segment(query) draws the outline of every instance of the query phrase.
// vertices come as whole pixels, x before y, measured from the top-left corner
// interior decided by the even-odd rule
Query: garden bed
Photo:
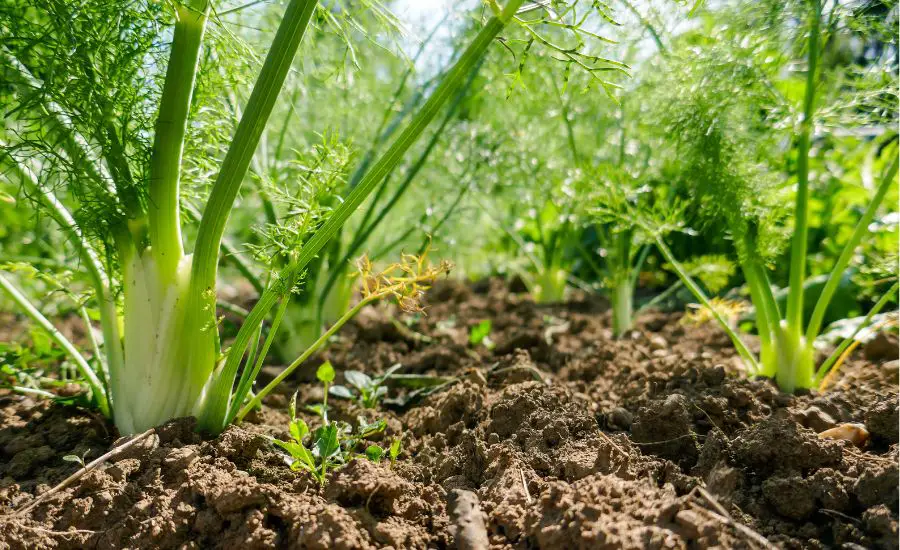
[[[855,352],[826,394],[783,395],[768,381],[743,379],[730,340],[714,325],[682,325],[679,314],[646,313],[625,339],[612,340],[605,304],[581,298],[560,306],[539,306],[496,281],[468,286],[443,282],[430,293],[428,315],[406,324],[395,323],[385,310],[367,310],[341,332],[339,339],[244,425],[230,428],[213,440],[195,435],[190,418],[172,422],[23,514],[15,512],[80,468],[62,456],[86,454],[88,463],[115,446],[114,427],[99,416],[7,394],[0,397],[0,548],[374,548],[479,547],[478,517],[468,511],[477,496],[491,548],[859,547],[897,548],[897,341],[879,341]],[[383,406],[368,412],[347,401],[329,400],[332,416],[348,420],[377,414],[389,421],[384,439],[403,434],[403,452],[393,468],[359,459],[332,475],[323,489],[306,473],[292,471],[264,434],[287,439],[287,401],[296,388],[300,405],[321,402],[322,388],[314,379],[314,367],[327,357],[339,373],[348,368],[376,374],[399,362],[405,372],[459,377],[459,381],[404,409]],[[870,438],[859,448],[848,441],[819,438],[816,433],[847,422],[864,423]],[[494,348],[469,345],[469,327],[490,318]]]

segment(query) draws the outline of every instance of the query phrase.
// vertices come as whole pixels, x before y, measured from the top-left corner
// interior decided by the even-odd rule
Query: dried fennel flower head
[[[403,253],[399,262],[389,265],[377,272],[366,254],[357,260],[357,268],[361,281],[361,293],[363,298],[394,296],[401,310],[411,313],[424,311],[420,300],[439,275],[449,273],[453,266],[449,261],[442,260],[436,265],[430,265],[427,258],[430,249],[426,249],[421,255],[416,255]]]
[[[748,306],[746,302],[739,300],[733,300],[716,297],[710,299],[711,306],[727,321],[730,326],[734,326],[741,314],[748,310]],[[710,322],[714,320],[713,312],[708,308],[700,304],[689,304],[690,310],[678,321],[683,325],[700,325]]]

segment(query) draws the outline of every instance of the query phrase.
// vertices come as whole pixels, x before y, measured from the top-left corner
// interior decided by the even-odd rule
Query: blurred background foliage
[[[713,293],[740,297],[744,290],[733,241],[749,233],[775,287],[787,287],[785,240],[789,234],[797,145],[794,138],[803,103],[806,1],[800,0],[721,1],[612,0],[608,3],[544,1],[511,27],[426,136],[353,218],[316,265],[311,266],[299,291],[293,339],[308,328],[310,338],[350,301],[349,261],[367,251],[374,261],[421,250],[429,241],[439,256],[454,260],[457,275],[473,280],[494,275],[522,281],[539,300],[560,300],[566,286],[604,294],[610,288],[618,246],[625,242],[627,265],[636,268],[638,305],[666,292],[656,306],[680,309],[691,299],[640,230],[622,221],[639,214],[665,223],[671,249]],[[277,262],[278,248],[302,245],[290,239],[306,225],[321,223],[392,137],[392,131],[430,93],[437,79],[490,14],[478,1],[322,0],[257,153],[229,229],[224,280],[236,289],[228,299],[252,303],[268,263]],[[822,67],[813,129],[809,250],[811,275],[826,275],[869,200],[886,159],[882,153],[897,139],[898,2],[891,0],[824,3]],[[184,199],[199,212],[283,9],[277,2],[230,0],[217,4],[204,48],[185,155]],[[895,183],[856,255],[826,318],[830,321],[860,315],[897,278],[898,192]],[[28,262],[52,273],[70,271],[76,295],[79,277],[57,231],[27,205],[17,186],[5,177],[0,185],[0,263]],[[152,97],[160,75],[143,58],[145,69],[134,76]],[[5,113],[4,140],[19,130],[10,113]],[[37,291],[51,297],[55,285],[36,279]],[[152,43],[142,51],[153,60],[164,45]],[[136,133],[144,138],[131,147],[137,156],[151,135]],[[0,99],[11,97],[12,84],[0,84]],[[61,313],[79,309],[75,302],[62,300]],[[564,22],[588,17],[576,32]],[[128,122],[152,128],[152,117]],[[562,23],[535,23],[539,15]],[[825,281],[812,277],[809,292]]]

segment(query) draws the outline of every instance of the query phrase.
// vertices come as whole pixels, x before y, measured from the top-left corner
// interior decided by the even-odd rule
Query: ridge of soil
[[[94,414],[0,393],[0,548],[402,548],[465,547],[452,501],[462,495],[475,515],[480,507],[491,548],[896,548],[898,529],[898,368],[896,340],[884,336],[851,357],[828,393],[781,394],[770,381],[745,379],[727,337],[713,325],[684,326],[677,315],[649,312],[625,338],[613,340],[605,304],[582,297],[562,305],[540,306],[495,280],[469,285],[443,282],[430,291],[428,316],[393,318],[390,308],[368,310],[345,328],[337,341],[245,424],[231,427],[217,438],[205,439],[194,433],[191,418],[174,421],[20,517],[14,512],[79,468],[63,455],[100,456],[115,444],[114,428]],[[385,439],[403,434],[403,453],[393,468],[359,459],[333,474],[323,489],[305,473],[292,471],[264,435],[287,439],[287,398],[297,389],[300,404],[320,402],[323,389],[312,380],[315,365],[330,359],[338,373],[348,368],[376,374],[399,362],[405,372],[459,377],[459,381],[404,410],[383,408],[376,413],[389,421]],[[863,448],[816,434],[845,422],[864,423],[871,436]],[[494,349],[468,345],[469,328],[489,318]],[[348,420],[375,414],[335,398],[331,415]]]

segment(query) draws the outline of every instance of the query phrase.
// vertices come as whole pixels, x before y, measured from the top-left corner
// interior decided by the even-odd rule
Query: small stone
[[[140,460],[132,458],[120,460],[110,466],[106,471],[115,481],[120,482],[125,481],[129,474],[139,471],[141,466]]]
[[[483,387],[487,386],[487,381],[483,373],[479,370],[475,368],[472,368],[467,370],[465,374],[465,378],[478,386]]]
[[[175,470],[184,470],[199,458],[197,452],[193,447],[183,447],[174,449],[163,459],[163,463],[167,468]]]
[[[652,335],[649,339],[651,349],[656,350],[662,350],[667,349],[669,345],[666,339],[659,335]]]
[[[818,434],[819,438],[825,439],[844,440],[849,441],[858,447],[862,447],[869,438],[869,433],[863,424],[855,423],[845,423],[822,432]]]
[[[722,384],[726,377],[726,370],[724,365],[718,364],[709,369],[702,369],[701,374],[702,378],[705,383],[710,386],[717,386]]]
[[[818,407],[813,405],[807,408],[801,413],[802,421],[802,425],[820,433],[834,427],[837,423],[833,417]]]

